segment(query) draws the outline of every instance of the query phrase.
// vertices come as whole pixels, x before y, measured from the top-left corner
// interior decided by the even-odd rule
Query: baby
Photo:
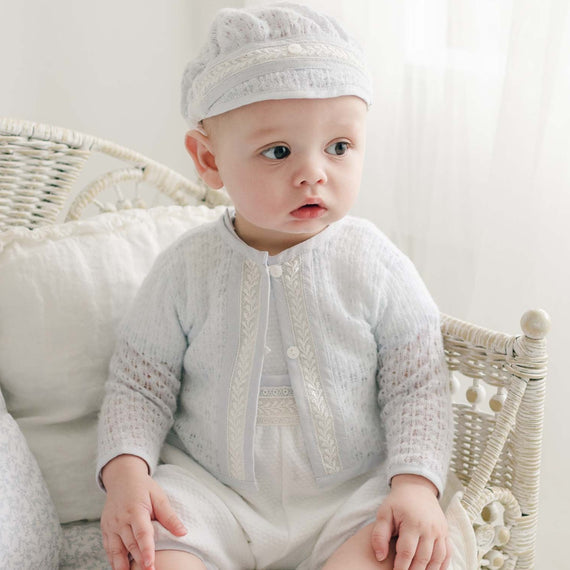
[[[101,523],[105,548],[114,570],[134,569],[356,569],[438,570],[448,568],[450,557],[446,521],[439,505],[451,449],[451,411],[438,311],[410,261],[370,222],[346,215],[357,198],[364,160],[367,110],[371,102],[371,82],[359,47],[332,18],[300,5],[282,3],[242,10],[226,9],[217,14],[204,49],[188,67],[183,80],[183,112],[190,124],[185,145],[202,179],[212,188],[225,187],[234,204],[217,221],[191,230],[159,256],[121,327],[100,418],[98,477],[107,494]]]

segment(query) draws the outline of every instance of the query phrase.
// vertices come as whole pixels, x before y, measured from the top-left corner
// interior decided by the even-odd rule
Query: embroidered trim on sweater
[[[240,293],[240,327],[237,354],[230,382],[228,412],[228,463],[231,476],[241,480],[245,479],[245,464],[243,443],[245,436],[246,417],[248,396],[252,371],[257,333],[259,322],[260,305],[259,300],[261,274],[255,263],[249,260],[244,260],[242,271]]]
[[[301,266],[299,258],[295,258],[284,264],[283,281],[296,345],[299,351],[299,362],[319,449],[324,470],[328,474],[339,472],[342,468],[337,440],[335,432],[333,416],[324,391],[317,360],[314,342],[310,332],[309,321],[305,302],[301,271]]]

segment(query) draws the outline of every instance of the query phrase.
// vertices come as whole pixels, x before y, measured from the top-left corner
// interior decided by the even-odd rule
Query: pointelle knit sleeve
[[[121,454],[137,455],[146,461],[152,474],[157,464],[160,448],[173,422],[181,379],[183,358],[187,347],[187,338],[179,319],[180,293],[180,276],[174,271],[173,255],[168,251],[160,255],[143,283],[127,316],[121,325],[112,359],[98,426],[98,454],[97,469],[98,481],[101,486],[100,472],[107,462]]]
[[[452,447],[452,424],[451,401],[449,393],[449,375],[443,349],[439,312],[417,271],[408,258],[401,254],[395,256],[386,268],[382,290],[383,299],[381,316],[376,331],[379,365],[378,381],[379,387],[378,399],[387,442],[388,454],[387,470],[389,479],[398,474],[416,474],[424,476],[433,482],[441,494],[444,486]]]

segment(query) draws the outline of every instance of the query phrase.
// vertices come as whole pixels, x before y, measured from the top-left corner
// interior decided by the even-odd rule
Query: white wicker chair
[[[479,553],[479,568],[532,569],[534,565],[546,366],[547,362],[545,337],[549,327],[549,317],[542,311],[528,311],[521,320],[523,334],[514,336],[492,331],[443,315],[442,329],[448,363],[456,393],[467,380],[470,384],[465,391],[467,403],[454,403],[455,428],[454,449],[451,468],[465,487],[462,503],[475,530]],[[211,206],[230,203],[224,192],[209,190],[199,183],[193,183],[174,171],[133,151],[104,140],[60,128],[9,119],[0,119],[0,231],[17,225],[32,228],[55,223],[65,212],[65,221],[79,218],[88,204],[95,203],[101,211],[133,207],[146,207],[139,196],[127,201],[119,191],[117,205],[101,204],[96,197],[104,190],[131,181],[148,181],[178,204],[201,202]],[[67,203],[80,170],[93,151],[103,153],[128,163],[127,167],[104,173],[76,194],[71,204]],[[494,390],[486,408],[485,388]]]

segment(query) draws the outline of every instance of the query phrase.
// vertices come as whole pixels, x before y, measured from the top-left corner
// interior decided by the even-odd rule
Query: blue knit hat
[[[308,98],[323,98],[351,95],[360,96],[369,106],[372,101],[372,81],[364,60],[363,52],[358,43],[348,35],[336,20],[304,5],[282,2],[274,4],[243,9],[224,9],[218,12],[212,24],[207,41],[197,57],[187,65],[182,82],[182,114],[193,129],[201,120],[254,102],[273,99]]]

